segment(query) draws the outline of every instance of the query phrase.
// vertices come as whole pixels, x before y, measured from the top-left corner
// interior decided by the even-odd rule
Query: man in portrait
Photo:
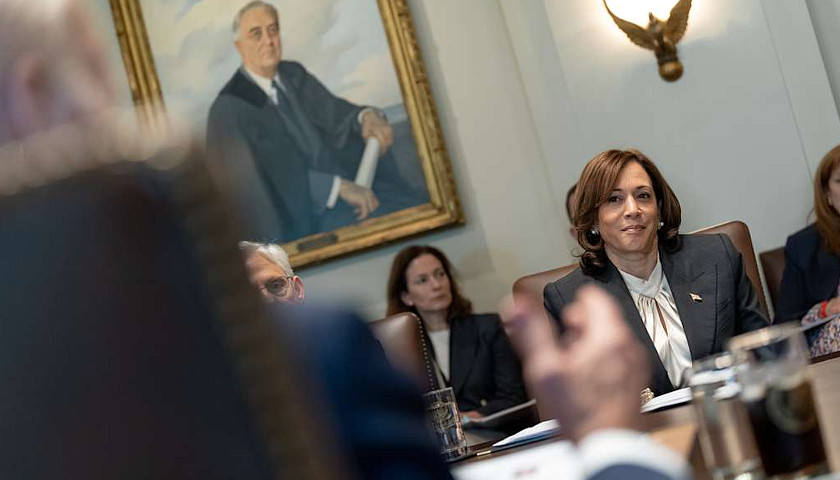
[[[401,176],[389,149],[393,142],[393,132],[383,113],[375,108],[356,105],[334,95],[299,63],[283,59],[279,14],[274,6],[260,0],[253,0],[238,11],[233,23],[234,43],[242,64],[221,91],[210,109],[207,128],[208,152],[223,168],[237,199],[245,226],[255,238],[286,242],[422,203],[428,200],[427,193],[415,191]],[[369,188],[353,183],[367,140],[375,137],[380,146],[380,156],[373,185]]]

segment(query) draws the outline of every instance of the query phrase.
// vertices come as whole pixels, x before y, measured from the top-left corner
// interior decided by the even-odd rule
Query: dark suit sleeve
[[[313,377],[322,384],[325,395],[325,406],[338,429],[347,459],[355,469],[358,479],[451,479],[444,463],[440,460],[425,422],[422,401],[419,393],[409,379],[400,374],[389,364],[381,347],[364,324],[353,315],[319,310],[305,309],[294,319],[303,330],[303,335],[296,339],[298,346],[314,364]]]
[[[561,334],[565,331],[562,318],[562,311],[566,305],[566,301],[555,281],[546,285],[543,293],[545,310],[549,313],[549,317],[553,319],[558,327],[558,332]]]
[[[813,306],[809,300],[806,282],[806,272],[802,267],[802,262],[799,255],[799,249],[796,245],[793,237],[788,237],[785,248],[785,264],[776,312],[776,322],[799,321],[808,311]]]
[[[762,312],[753,286],[746,273],[743,263],[742,255],[735,248],[731,240],[727,235],[719,234],[728,260],[736,289],[734,299],[737,303],[736,307],[737,315],[735,329],[735,334],[738,334],[766,327],[770,324]]]
[[[293,70],[297,83],[296,88],[302,106],[305,110],[308,118],[326,135],[328,143],[334,148],[342,148],[350,134],[361,135],[361,127],[358,122],[358,114],[363,108],[333,94],[314,76],[309,73],[303,66],[294,62],[285,62],[281,65],[287,64],[286,68]],[[282,69],[280,75],[285,75]]]
[[[311,169],[308,172],[308,177],[311,195],[315,210],[319,213],[323,212],[326,208],[327,204],[334,180],[335,175],[317,170]]]
[[[493,398],[488,401],[487,405],[476,410],[483,415],[491,414],[527,401],[527,396],[521,374],[521,366],[502,327],[500,318],[494,315],[495,329],[491,343],[491,347],[494,365],[494,382],[496,390]]]
[[[226,97],[219,97],[212,106],[208,117],[206,139],[206,144],[209,162],[216,175],[216,179],[230,191],[237,210],[239,220],[250,240],[271,240],[283,237],[282,230],[275,211],[275,207],[265,189],[251,152],[241,133],[234,99]]]
[[[604,469],[589,477],[588,480],[673,480],[673,478],[666,475],[662,472],[636,465],[615,465]]]

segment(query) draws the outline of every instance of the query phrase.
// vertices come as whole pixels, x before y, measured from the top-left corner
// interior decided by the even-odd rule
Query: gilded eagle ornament
[[[659,74],[666,81],[673,82],[680,78],[683,72],[683,67],[678,58],[676,45],[683,37],[687,28],[689,13],[691,6],[691,0],[679,0],[671,10],[669,18],[664,22],[649,12],[649,22],[646,28],[620,18],[613,14],[608,5],[606,0],[603,0],[604,5],[615,23],[628,37],[635,44],[655,52],[659,67]]]

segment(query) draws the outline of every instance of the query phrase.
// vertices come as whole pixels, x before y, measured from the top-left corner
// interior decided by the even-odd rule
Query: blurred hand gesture
[[[559,338],[542,305],[528,298],[507,299],[500,308],[505,329],[513,346],[522,360],[524,379],[530,391],[536,398],[541,415],[557,419],[566,433],[574,441],[579,441],[589,434],[598,430],[611,428],[632,429],[638,428],[640,420],[640,391],[650,383],[650,367],[647,354],[628,328],[616,303],[607,293],[595,286],[585,286],[579,290],[574,301],[564,309],[563,315],[566,332]]]

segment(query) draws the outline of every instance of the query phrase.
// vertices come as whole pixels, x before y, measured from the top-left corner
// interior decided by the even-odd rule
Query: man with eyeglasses
[[[421,398],[413,383],[394,369],[388,362],[382,349],[366,326],[354,314],[302,304],[304,297],[304,286],[300,278],[294,274],[285,250],[277,244],[263,244],[243,241],[238,244],[244,255],[251,283],[260,291],[270,311],[277,313],[278,322],[286,322],[284,333],[291,336],[286,343],[293,347],[301,369],[317,381],[316,386],[321,393],[321,412],[337,430],[340,443],[344,448],[345,460],[360,479],[399,478],[409,480],[452,480],[446,466],[440,459],[426,426]]]
[[[301,278],[294,274],[287,255],[284,249],[278,245],[269,243],[262,244],[244,241],[239,244],[246,256],[246,264],[249,274],[251,283],[258,289],[268,303],[276,302],[292,304],[298,304],[304,302],[305,290]]]

